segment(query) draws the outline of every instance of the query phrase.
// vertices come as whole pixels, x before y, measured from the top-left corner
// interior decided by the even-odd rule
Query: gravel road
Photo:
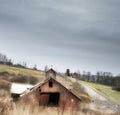
[[[93,101],[93,102],[89,104],[89,106],[92,110],[93,109],[101,111],[114,112],[120,112],[120,105],[117,104],[109,99],[103,95],[97,92],[92,88],[89,86],[78,80],[77,81],[78,82],[81,87],[83,87],[84,90],[89,94]],[[69,78],[72,82],[76,82],[76,81],[74,78]]]

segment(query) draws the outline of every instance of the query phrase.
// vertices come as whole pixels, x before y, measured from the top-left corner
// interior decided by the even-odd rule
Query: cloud
[[[62,61],[66,65],[73,65],[73,67],[81,65],[87,69],[94,70],[95,65],[90,68],[91,64],[94,63],[103,67],[103,69],[107,70],[111,70],[115,67],[118,67],[116,71],[120,72],[119,71],[119,65],[118,65],[120,54],[119,47],[120,41],[120,13],[119,11],[120,1],[116,0],[116,1],[111,0],[107,1],[103,0],[72,0],[62,0],[58,1],[54,0],[30,0],[32,1],[26,0],[5,0],[0,2],[0,48],[10,55],[16,57],[16,59],[20,59],[21,54],[23,59],[25,59],[32,55],[34,60],[30,59],[32,63],[39,61],[42,63],[40,59],[44,60],[45,59],[49,64],[51,59],[52,61],[53,63]],[[104,68],[104,64],[103,61],[106,61],[106,67]],[[60,63],[57,64],[60,65]]]

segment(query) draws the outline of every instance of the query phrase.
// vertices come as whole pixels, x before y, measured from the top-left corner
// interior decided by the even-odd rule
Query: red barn
[[[62,109],[71,109],[77,111],[79,110],[79,106],[81,99],[72,92],[65,87],[55,79],[53,78],[49,78],[47,79],[42,83],[41,83],[30,89],[25,93],[20,95],[19,101],[21,101],[32,105],[47,106],[57,106],[61,108]]]
[[[78,78],[78,73],[74,72],[72,75],[73,78]]]

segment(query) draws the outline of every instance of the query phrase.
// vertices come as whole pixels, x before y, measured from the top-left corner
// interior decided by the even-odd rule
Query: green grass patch
[[[111,86],[107,86],[105,85],[99,84],[88,82],[83,82],[90,86],[94,88],[95,89],[97,90],[95,91],[102,93],[103,94],[110,99],[118,103],[119,105],[120,103],[120,92],[118,91],[112,90],[112,87]]]
[[[28,76],[36,77],[44,79],[45,77],[45,73],[42,71],[33,70],[22,68],[17,67],[13,67],[5,65],[0,65],[0,72],[9,72],[7,73],[18,75],[26,76],[30,77]]]

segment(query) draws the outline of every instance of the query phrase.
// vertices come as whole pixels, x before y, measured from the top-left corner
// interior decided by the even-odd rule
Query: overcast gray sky
[[[56,70],[60,71],[64,71],[69,67],[73,72],[78,70],[82,71],[84,70],[93,72],[93,73],[99,70],[102,71],[109,71],[115,74],[120,74],[120,0],[0,0],[0,52],[7,55],[8,57],[13,58],[15,62],[19,62],[26,61],[30,67],[37,63],[37,68],[44,69],[45,65],[51,66],[52,65]]]

